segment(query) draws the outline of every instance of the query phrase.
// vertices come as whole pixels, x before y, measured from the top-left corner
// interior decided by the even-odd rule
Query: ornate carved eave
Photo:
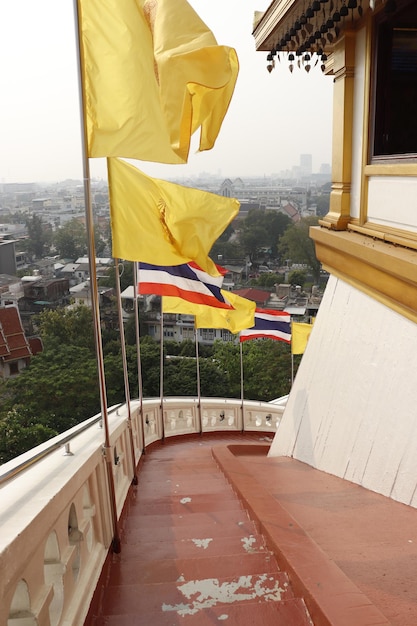
[[[300,0],[274,0],[259,20],[258,14],[253,34],[257,51],[267,51],[267,71],[272,71],[278,58],[288,60],[290,70],[297,66],[309,71],[312,64],[316,65],[320,62],[322,70],[326,73],[331,73],[331,64],[328,60],[332,53],[334,43],[343,35],[344,31],[354,29],[357,21],[362,20],[364,15],[373,5],[369,0],[311,0],[307,3]],[[389,10],[391,0],[386,0],[384,9]]]

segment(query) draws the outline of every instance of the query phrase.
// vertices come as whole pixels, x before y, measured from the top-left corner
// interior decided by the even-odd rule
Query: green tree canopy
[[[303,287],[306,281],[307,276],[306,271],[302,270],[293,270],[293,271],[289,273],[288,282],[293,286],[299,286]]]
[[[46,349],[61,345],[68,345],[84,347],[93,353],[95,349],[94,330],[92,312],[90,308],[80,304],[79,306],[69,309],[46,310],[39,314],[37,321],[40,336]]]
[[[87,235],[85,225],[78,220],[74,218],[57,230],[54,237],[54,244],[59,254],[62,258],[75,260],[87,254]]]
[[[12,409],[5,414],[0,421],[0,464],[4,463],[16,457],[25,451],[35,447],[59,433],[54,429],[43,425],[37,422],[33,415],[29,412],[27,408],[21,406]]]
[[[23,408],[33,422],[40,424],[57,432],[61,432],[90,417],[100,411],[97,368],[95,357],[88,348],[65,344],[56,345],[40,353],[33,358],[29,367],[24,370],[18,377],[9,381],[7,385],[13,396],[11,405],[8,410],[16,409],[20,415]]]
[[[51,231],[42,221],[41,217],[35,214],[26,220],[26,225],[28,233],[28,238],[26,241],[26,251],[32,256],[38,259],[43,257],[49,251],[51,240]]]
[[[134,285],[134,281],[133,262],[127,261],[119,261],[119,272],[120,288],[122,292],[128,287]],[[116,288],[116,268],[113,264],[109,269],[107,276],[100,279],[100,285],[108,286],[114,289]]]
[[[309,235],[309,228],[318,224],[318,218],[314,217],[303,218],[297,223],[289,227],[281,238],[279,246],[281,254],[284,258],[290,258],[293,262],[305,264],[310,268],[317,284],[319,283],[321,266],[320,261],[316,258],[314,242]]]
[[[240,234],[239,239],[246,253],[252,262],[256,262],[262,251],[268,250],[271,257],[276,259],[278,252],[278,244],[281,237],[291,223],[290,217],[277,211],[269,210],[252,209],[244,220]]]
[[[268,401],[287,394],[290,388],[291,380],[291,359],[290,346],[285,342],[266,339],[255,339],[243,342],[242,349],[244,389],[244,398],[253,400]],[[228,383],[231,397],[240,397],[241,390],[240,375],[240,353],[238,345],[215,342],[214,347],[214,358]]]

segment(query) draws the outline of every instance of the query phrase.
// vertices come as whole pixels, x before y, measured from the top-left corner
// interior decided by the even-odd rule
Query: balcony
[[[125,404],[109,409],[110,450],[103,450],[103,431],[100,414],[1,467],[0,615],[0,623],[9,626],[121,626],[178,624],[203,626],[227,620],[228,625],[270,624],[292,626],[414,624],[417,615],[412,568],[403,561],[414,554],[416,511],[287,457],[271,458],[266,456],[286,403],[268,403],[212,398],[165,398],[162,409],[158,398],[131,402],[131,421]],[[115,529],[106,474],[110,465],[114,480],[117,521]],[[395,519],[400,545],[386,541]],[[375,567],[384,568],[384,576],[375,575]],[[131,482],[137,472],[137,485]]]
[[[85,617],[102,568],[114,537],[111,508],[107,489],[106,462],[110,464],[113,472],[117,513],[119,519],[131,488],[132,478],[136,471],[132,461],[128,414],[126,405],[109,409],[109,423],[111,442],[111,459],[103,455],[103,432],[100,415],[94,417],[2,466],[0,477],[2,510],[0,562],[2,575],[0,579],[1,594],[0,623],[12,626],[82,624]],[[142,415],[139,402],[131,402],[132,437],[136,465],[140,461],[143,449],[160,440],[168,442],[169,438],[200,433],[229,432],[239,434],[243,431],[274,434],[283,411],[283,406],[257,402],[246,402],[242,410],[241,402],[227,399],[202,399],[199,406],[196,400],[187,398],[164,399],[162,412],[159,399],[144,401]]]

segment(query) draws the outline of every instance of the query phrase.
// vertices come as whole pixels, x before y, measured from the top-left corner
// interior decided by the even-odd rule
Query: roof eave
[[[257,51],[270,51],[274,44],[276,37],[275,32],[280,23],[287,17],[289,12],[293,10],[294,7],[300,0],[274,0],[267,9],[262,17],[258,22],[253,32],[253,36],[255,40],[255,46]]]

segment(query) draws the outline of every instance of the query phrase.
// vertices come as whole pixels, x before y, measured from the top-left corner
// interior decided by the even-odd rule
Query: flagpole
[[[141,361],[140,338],[139,313],[138,300],[138,279],[137,264],[135,261],[133,265],[134,285],[134,294],[135,326],[136,341],[137,363],[138,382],[139,402],[139,412],[141,428],[140,431],[141,439],[142,453],[146,454],[145,439],[145,433],[143,415],[143,389],[142,370]]]
[[[163,345],[163,320],[162,301],[161,297],[161,311],[160,316],[161,320],[160,327],[160,404],[161,422],[161,426],[162,430],[161,435],[162,440],[164,440],[165,436],[164,418],[163,409],[163,396],[164,392],[163,387],[163,366],[164,362]]]
[[[197,406],[198,414],[199,428],[199,432],[202,433],[202,428],[201,405],[201,397],[200,378],[199,355],[198,337],[198,333],[197,328],[195,324],[195,317],[194,319],[194,327],[195,345],[196,353],[197,375],[197,395],[198,401]]]
[[[243,365],[243,355],[242,344],[241,340],[239,344],[240,348],[240,361],[241,383],[241,404],[242,426],[242,433],[244,430],[244,421],[245,417],[244,410],[244,386]]]
[[[78,1],[74,0],[74,14],[76,26],[76,42],[78,54],[77,65],[78,74],[82,153],[83,167],[83,180],[87,237],[92,304],[92,308],[97,365],[98,371],[100,400],[102,421],[104,429],[104,439],[103,452],[106,463],[110,510],[112,520],[113,532],[112,546],[113,552],[117,553],[121,552],[121,547],[118,523],[117,507],[113,469],[113,461],[111,450],[108,416],[103,354],[100,319],[96,264],[93,217],[91,197],[91,186],[89,162],[87,150],[87,138],[84,109],[84,94],[82,76],[82,68],[80,34],[81,25],[79,12]]]
[[[117,303],[118,307],[119,330],[121,346],[123,370],[124,377],[125,395],[128,418],[127,421],[128,427],[132,466],[133,475],[132,480],[132,484],[137,485],[138,481],[136,470],[136,462],[134,446],[132,421],[129,383],[128,376],[126,351],[124,327],[122,306],[121,305],[121,293],[119,267],[119,261],[116,257],[115,262],[116,286]]]
[[[293,386],[294,378],[294,364],[293,345],[293,336],[294,332],[293,327],[293,320],[291,317],[291,341],[290,345],[291,355],[291,387]]]
[[[292,352],[291,353],[291,386],[293,385],[294,381],[294,356]]]

